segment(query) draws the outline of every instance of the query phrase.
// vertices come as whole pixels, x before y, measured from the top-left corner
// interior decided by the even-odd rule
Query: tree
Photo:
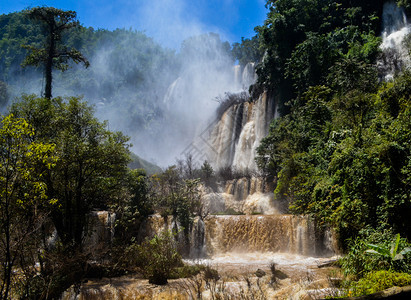
[[[165,218],[172,214],[175,228],[178,229],[178,224],[183,228],[184,240],[180,249],[185,255],[188,251],[189,239],[189,233],[191,232],[195,216],[204,217],[207,213],[202,202],[202,194],[200,188],[200,179],[183,179],[176,166],[171,166],[162,173],[153,176],[154,197],[155,197],[156,210]]]
[[[333,43],[329,37],[324,35],[320,35],[313,33],[307,33],[307,37],[305,41],[295,47],[286,65],[286,75],[293,79],[295,88],[299,94],[304,92],[311,86],[319,85],[324,83],[324,78],[328,70],[335,62],[339,56],[337,49],[337,45]]]
[[[146,173],[142,168],[129,171],[125,179],[124,186],[124,190],[125,196],[119,199],[119,203],[114,205],[116,213],[116,239],[121,248],[125,245],[128,245],[135,239],[138,234],[141,223],[151,214],[154,212],[153,208],[153,204],[149,196],[150,190]]]
[[[260,62],[262,57],[264,53],[260,50],[259,45],[259,40],[258,35],[256,35],[250,39],[242,37],[241,39],[241,43],[232,43],[232,53],[233,57],[237,60],[241,66],[245,66],[248,62],[256,62],[254,63]]]
[[[310,80],[309,84],[324,84],[316,78],[323,78],[322,70],[326,70],[334,61],[339,51],[345,53],[342,48],[357,41],[348,37],[337,36],[330,40],[337,31],[351,31],[350,28],[354,28],[360,33],[369,33],[380,32],[378,17],[382,15],[383,0],[358,0],[346,1],[322,0],[267,0],[266,6],[269,10],[268,16],[263,26],[255,27],[259,37],[261,50],[265,52],[264,57],[257,68],[258,79],[257,84],[262,86],[267,90],[278,93],[283,104],[295,97],[295,91],[303,92],[307,86],[305,80]],[[289,113],[288,107],[280,107],[283,113]],[[288,77],[286,76],[288,63]]]
[[[41,210],[51,204],[56,204],[56,199],[47,197],[47,186],[45,182],[44,173],[38,170],[51,169],[55,164],[56,158],[53,154],[55,145],[33,141],[35,131],[23,118],[16,118],[12,113],[2,118],[0,125],[0,247],[1,272],[0,299],[9,299],[11,286],[17,284],[12,277],[18,277],[15,267],[18,260],[20,264],[19,273],[23,272],[26,260],[30,260],[23,252],[36,246],[36,237],[42,223]]]
[[[46,40],[43,48],[38,48],[34,46],[24,46],[32,52],[28,55],[23,63],[23,66],[32,65],[36,66],[43,65],[45,74],[45,98],[51,99],[52,95],[52,69],[56,68],[63,71],[67,70],[68,66],[68,62],[71,58],[76,63],[82,62],[86,67],[90,66],[88,61],[77,49],[67,49],[62,43],[63,32],[80,24],[76,20],[76,12],[72,11],[65,11],[51,7],[36,7],[26,11],[28,17],[36,21],[40,22],[46,35]]]
[[[7,87],[7,84],[1,81],[0,82],[0,108],[6,105],[9,99],[9,95]]]
[[[201,178],[204,183],[209,186],[212,184],[212,179],[214,175],[214,171],[210,163],[206,160],[203,163],[202,167],[201,165]]]
[[[54,143],[59,157],[59,161],[54,169],[47,172],[45,176],[48,186],[47,195],[51,198],[59,199],[61,206],[57,209],[52,210],[51,217],[63,244],[69,251],[73,249],[80,251],[87,231],[89,213],[94,209],[105,209],[109,203],[113,201],[120,189],[124,177],[127,173],[127,164],[129,160],[128,138],[119,132],[111,132],[106,129],[106,123],[99,122],[93,115],[93,109],[78,98],[72,97],[65,101],[60,98],[49,99],[32,96],[27,96],[10,108],[12,112],[29,120],[39,134],[37,138],[41,141],[46,141]]]

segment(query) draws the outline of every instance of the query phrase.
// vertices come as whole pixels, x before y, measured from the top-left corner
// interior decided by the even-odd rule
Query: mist
[[[133,121],[128,112],[133,109],[133,105],[141,105],[142,99],[136,99],[134,104],[126,101],[136,96],[131,88],[124,88],[118,93],[114,106],[105,104],[105,99],[97,103],[97,113],[100,119],[109,119],[110,129],[119,130],[130,136],[133,146],[132,150],[140,156],[162,167],[175,163],[176,159],[182,156],[185,148],[189,146],[194,137],[213,119],[218,103],[215,99],[226,92],[238,89],[235,85],[233,66],[234,62],[229,53],[229,44],[221,41],[219,36],[215,34],[204,34],[187,39],[183,42],[180,52],[175,54],[176,62],[172,69],[169,65],[156,67],[155,76],[144,82],[144,90],[149,92],[144,99],[148,99],[141,108],[148,121],[141,125]],[[106,53],[99,52],[93,64],[96,71],[102,78],[110,78],[110,71],[104,67]],[[131,66],[131,68],[139,68],[139,66]]]
[[[196,136],[213,121],[218,104],[217,97],[221,97],[227,92],[236,92],[242,88],[235,79],[234,62],[230,52],[231,48],[224,33],[217,28],[207,26],[198,21],[195,16],[186,16],[187,9],[192,9],[183,1],[162,0],[153,2],[143,1],[139,10],[131,15],[151,29],[144,32],[128,29],[121,29],[109,32],[102,30],[94,30],[93,34],[98,37],[79,46],[79,50],[90,60],[90,67],[86,69],[79,65],[72,64],[71,69],[65,72],[54,70],[53,75],[53,96],[83,96],[86,101],[95,107],[96,116],[102,121],[107,119],[109,130],[118,130],[129,136],[132,144],[132,151],[141,157],[164,168],[175,163]],[[24,93],[42,95],[43,83],[41,70],[29,67],[20,74],[18,70],[11,72],[11,76],[18,75],[8,81],[12,95],[18,96]],[[178,50],[174,49],[176,41],[182,41]],[[161,40],[161,44],[149,36],[152,35]]]

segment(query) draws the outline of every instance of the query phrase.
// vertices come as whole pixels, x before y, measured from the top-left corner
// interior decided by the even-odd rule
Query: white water
[[[398,7],[394,1],[389,1],[384,3],[383,14],[383,23],[382,40],[381,48],[384,54],[382,59],[379,62],[379,68],[382,69],[385,76],[386,81],[390,80],[394,77],[395,73],[399,71],[405,67],[410,65],[410,55],[403,42],[406,36],[411,33],[411,25],[408,21],[404,11],[404,9]]]
[[[256,150],[262,139],[268,134],[269,124],[275,114],[275,106],[274,99],[268,97],[264,92],[260,97],[253,102],[245,102],[231,106],[222,116],[210,132],[208,142],[210,146],[207,153],[209,160],[215,169],[231,167],[239,171],[257,171],[257,167],[255,161]]]
[[[288,274],[306,272],[310,269],[314,269],[319,265],[331,259],[337,258],[337,256],[329,257],[317,257],[307,256],[282,252],[250,252],[244,253],[232,252],[228,252],[223,254],[213,256],[213,258],[192,260],[186,260],[186,262],[192,263],[196,263],[213,266],[221,270],[225,269],[231,271],[236,270],[244,273],[251,270],[266,269],[274,262],[279,269],[287,272]]]
[[[174,159],[183,155],[191,154],[198,162],[201,166],[204,160],[213,161],[214,157],[210,157],[210,152],[221,151],[220,149],[210,149],[211,145],[207,141],[210,134],[209,130],[214,127],[215,122],[226,122],[225,127],[230,128],[236,123],[228,117],[221,121],[215,119],[215,112],[218,106],[218,97],[223,98],[225,93],[237,93],[247,90],[249,86],[255,82],[256,78],[254,63],[249,63],[243,68],[239,66],[224,68],[220,66],[208,65],[203,63],[199,66],[187,67],[184,73],[170,85],[163,99],[165,107],[167,108],[167,117],[171,120],[169,127],[164,129],[169,132],[170,142],[175,146],[168,149],[167,154],[163,154],[169,159]],[[232,136],[227,137],[217,134],[217,136],[227,142],[227,146],[231,145]],[[232,135],[232,130],[227,133]]]

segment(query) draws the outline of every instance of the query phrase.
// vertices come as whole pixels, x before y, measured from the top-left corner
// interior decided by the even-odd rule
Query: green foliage
[[[313,86],[325,83],[325,77],[329,69],[333,66],[341,54],[338,51],[337,45],[330,40],[327,36],[309,32],[308,31],[306,40],[297,45],[286,65],[286,76],[291,77],[298,92],[302,93],[302,92],[306,91],[309,86]]]
[[[57,198],[48,197],[48,184],[45,178],[46,170],[50,170],[56,164],[55,145],[38,141],[35,141],[35,132],[30,124],[24,119],[10,114],[1,117],[0,128],[0,251],[0,299],[10,299],[12,287],[16,287],[19,282],[19,272],[23,277],[25,273],[31,274],[34,270],[33,263],[39,243],[40,229],[44,224],[44,218],[51,208],[59,205]]]
[[[160,173],[162,171],[161,168],[145,160],[138,156],[133,153],[130,153],[131,158],[131,162],[127,166],[131,169],[144,169],[147,173],[148,175],[152,175],[156,173]]]
[[[361,91],[368,92],[374,92],[376,88],[378,80],[376,67],[368,64],[356,58],[347,57],[339,61],[332,67],[328,76],[328,84],[341,94],[343,94],[357,89]]]
[[[151,239],[146,239],[141,245],[133,244],[126,250],[126,254],[133,260],[129,261],[130,264],[135,264],[142,273],[148,278],[150,283],[161,285],[166,284],[174,269],[183,265],[181,257],[177,251],[174,238],[174,234],[168,231],[163,231],[163,232],[155,236]]]
[[[401,287],[406,286],[411,284],[411,275],[409,274],[390,271],[376,271],[370,273],[366,276],[357,282],[353,282],[350,287],[351,292],[349,296],[359,296],[372,294],[395,286]]]
[[[203,164],[201,167],[201,175],[203,182],[207,185],[211,185],[212,181],[212,178],[214,174],[214,171],[212,167],[206,159],[203,163]]]
[[[219,280],[221,278],[220,275],[217,270],[208,265],[204,267],[204,273],[203,275],[204,279],[206,282],[206,284],[208,284],[213,281],[215,282]]]
[[[111,31],[100,29],[86,28],[76,23],[76,26],[63,31],[60,42],[68,49],[78,49],[90,61],[90,67],[86,69],[68,60],[69,68],[64,72],[53,72],[53,96],[84,95],[90,104],[98,105],[99,114],[105,118],[116,115],[123,117],[116,120],[117,128],[126,128],[130,131],[138,131],[138,136],[145,134],[155,135],[164,130],[165,116],[163,97],[171,83],[178,77],[178,73],[181,67],[181,60],[173,50],[163,48],[142,32],[129,29],[118,29]],[[30,51],[20,45],[30,45],[39,49],[44,47],[45,36],[40,27],[34,23],[22,12],[5,15],[0,15],[0,80],[7,84],[9,98],[20,97],[22,93],[40,93],[43,83],[42,78],[45,74],[41,68],[22,68],[21,64]]]
[[[40,28],[35,27],[29,19],[25,17],[24,12],[21,12],[0,16],[0,80],[10,83],[10,79],[15,76],[28,75],[27,71],[19,67],[27,54],[27,50],[21,47],[22,44],[36,44],[40,46],[42,35]]]
[[[232,56],[238,61],[241,66],[245,66],[247,63],[252,62],[256,63],[261,61],[264,53],[261,51],[260,46],[258,34],[250,39],[242,37],[241,39],[241,43],[233,43],[232,48]]]
[[[266,53],[258,71],[260,85],[273,92],[285,103],[281,113],[289,113],[272,122],[268,136],[263,139],[257,151],[257,166],[277,184],[274,193],[276,199],[288,202],[291,213],[312,214],[323,224],[331,225],[337,230],[341,243],[346,247],[345,239],[357,236],[359,231],[366,226],[377,228],[393,228],[403,236],[409,237],[410,221],[405,220],[411,211],[409,173],[411,148],[409,142],[409,124],[404,120],[410,117],[410,74],[406,71],[396,77],[393,83],[380,84],[375,62],[381,51],[379,47],[381,39],[374,34],[380,31],[378,23],[382,13],[383,1],[348,1],[344,2],[308,0],[278,0],[266,2],[270,11],[264,26],[257,28],[261,45]]]
[[[203,265],[199,264],[190,265],[192,264],[183,264],[185,265],[176,268],[172,270],[172,272],[170,275],[170,279],[187,278],[189,278],[195,276],[206,269],[207,268]]]
[[[178,223],[182,226],[187,239],[193,223],[193,219],[195,215],[202,217],[202,206],[201,197],[202,195],[199,189],[200,181],[199,179],[183,179],[175,166],[171,166],[161,174],[155,175],[153,176],[154,186],[155,184],[156,209],[164,216],[172,215]]]
[[[399,250],[400,240],[400,234],[397,234],[395,240],[391,242],[392,243],[388,245],[388,247],[385,245],[381,245],[367,244],[368,249],[365,252],[374,255],[380,256],[385,260],[386,260],[389,265],[393,267],[395,262],[398,261],[404,260],[406,255],[411,252],[411,247],[407,247],[403,249]]]
[[[409,252],[409,248],[410,244],[403,238],[400,238],[399,234],[394,235],[388,230],[383,231],[377,230],[362,230],[359,237],[355,238],[350,244],[348,252],[342,259],[341,265],[346,275],[351,275],[358,279],[364,277],[368,273],[380,270],[386,270],[409,273],[411,272],[410,266],[411,256]],[[402,252],[401,256],[396,256]]]
[[[0,82],[0,107],[1,107],[5,106],[8,102],[9,98],[9,94],[7,84],[1,81]]]
[[[411,207],[409,189],[410,160],[411,150],[409,142],[410,119],[410,76],[406,71],[392,83],[382,85],[377,92],[373,76],[366,75],[357,77],[341,74],[342,81],[347,80],[352,83],[336,85],[340,88],[322,86],[309,88],[307,92],[291,103],[292,107],[290,114],[274,121],[271,126],[269,135],[263,139],[258,150],[257,162],[260,168],[276,181],[275,198],[289,201],[291,211],[297,213],[312,213],[324,224],[328,224],[336,228],[342,241],[357,234],[366,225],[385,228],[392,227],[403,236],[408,237],[410,222],[406,216],[410,213]],[[360,72],[366,72],[366,69],[359,67]]]
[[[112,208],[116,213],[116,224],[115,222],[116,238],[117,243],[120,248],[134,241],[139,231],[140,225],[148,216],[154,212],[153,208],[154,204],[150,196],[148,181],[145,171],[141,169],[130,170],[122,183],[125,195],[118,197],[118,202],[113,205]]]
[[[90,66],[88,60],[77,50],[73,48],[69,49],[61,44],[63,32],[68,30],[78,25],[76,18],[76,12],[72,11],[65,11],[51,7],[34,7],[25,12],[29,18],[39,22],[46,36],[44,45],[40,48],[32,45],[25,45],[24,47],[32,52],[27,56],[22,64],[24,66],[31,65],[44,67],[45,81],[45,98],[51,99],[52,81],[52,69],[55,68],[64,71],[68,69],[68,60],[70,59],[77,63],[82,62],[86,67]]]
[[[94,117],[92,108],[78,98],[69,98],[65,101],[60,98],[48,99],[31,96],[24,96],[21,101],[14,104],[9,110],[17,116],[23,117],[31,123],[35,131],[39,133],[36,137],[39,141],[54,143],[59,160],[54,169],[44,175],[48,186],[47,195],[52,199],[59,199],[60,208],[52,210],[51,217],[61,240],[66,247],[81,247],[84,235],[87,231],[87,221],[90,211],[97,208],[103,209],[114,200],[121,188],[120,184],[127,173],[127,165],[129,158],[127,138],[119,132],[111,132],[106,129],[105,123],[101,123]]]
[[[379,39],[375,37],[375,33],[380,31],[379,19],[382,14],[383,1],[347,1],[339,2],[331,0],[268,0],[266,6],[269,10],[268,16],[263,26],[256,27],[262,51],[266,53],[257,71],[258,75],[258,83],[270,91],[280,93],[283,103],[287,102],[297,95],[301,95],[310,85],[323,84],[329,69],[343,56],[365,58],[365,63],[374,62],[379,51],[378,47]]]

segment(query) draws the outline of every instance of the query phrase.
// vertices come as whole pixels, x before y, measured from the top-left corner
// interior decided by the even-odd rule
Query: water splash
[[[411,33],[411,25],[408,21],[405,12],[403,8],[398,7],[395,1],[389,1],[384,3],[383,12],[383,20],[382,25],[383,29],[382,34],[382,42],[381,47],[383,54],[378,63],[378,67],[381,73],[384,74],[384,79],[387,81],[392,80],[395,74],[403,69],[405,66],[410,65],[410,57],[408,49],[405,47],[404,42],[405,37]]]

